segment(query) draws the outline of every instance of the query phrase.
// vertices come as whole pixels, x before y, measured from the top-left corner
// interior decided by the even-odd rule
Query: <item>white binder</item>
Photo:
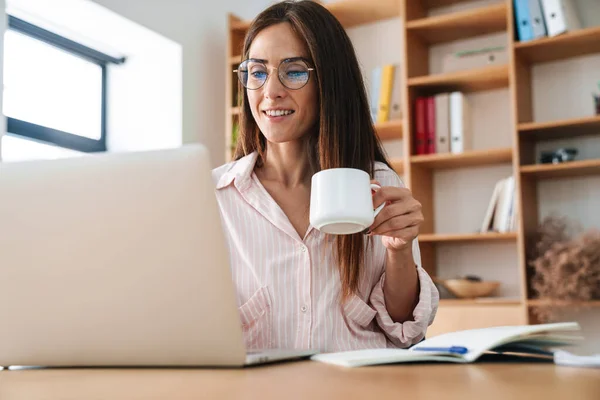
[[[450,114],[449,93],[441,93],[436,95],[435,96],[435,131],[435,141],[436,139],[435,147],[436,153],[446,153],[450,152]]]
[[[545,22],[541,6],[541,0],[529,0],[528,3],[530,14],[531,24],[533,32],[533,39],[547,36]]]
[[[576,30],[581,28],[581,23],[576,10],[573,0],[541,0],[548,36],[553,36],[570,31]]]
[[[456,91],[450,94],[450,135],[451,139],[450,148],[450,153],[461,153],[465,151],[471,150],[472,143],[472,136],[470,118],[470,108],[466,97],[464,93]]]

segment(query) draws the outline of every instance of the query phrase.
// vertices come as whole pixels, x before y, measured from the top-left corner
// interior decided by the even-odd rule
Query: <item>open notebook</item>
[[[516,326],[503,326],[452,332],[433,337],[423,341],[408,349],[394,349],[382,348],[317,354],[310,358],[315,361],[350,367],[382,364],[416,362],[444,362],[467,363],[474,362],[484,354],[553,359],[553,353],[547,349],[554,347],[572,344],[583,339],[581,336],[571,334],[581,329],[578,323],[574,322],[560,323]]]

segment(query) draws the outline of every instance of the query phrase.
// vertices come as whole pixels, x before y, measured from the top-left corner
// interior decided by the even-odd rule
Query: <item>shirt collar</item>
[[[234,162],[229,170],[222,175],[217,184],[216,189],[221,189],[227,186],[233,182],[238,189],[238,190],[242,190],[249,185],[252,173],[259,154],[255,151]]]

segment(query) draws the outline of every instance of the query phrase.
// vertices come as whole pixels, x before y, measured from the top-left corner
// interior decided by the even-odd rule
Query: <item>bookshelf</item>
[[[514,246],[518,260],[505,271],[514,275],[520,295],[469,300],[443,299],[435,322],[429,333],[433,335],[451,330],[497,325],[535,323],[530,308],[550,303],[530,298],[526,254],[529,239],[537,228],[539,203],[536,184],[541,180],[561,179],[600,174],[600,160],[583,160],[560,164],[536,164],[535,145],[542,141],[592,135],[600,133],[600,115],[541,122],[534,120],[532,85],[534,66],[544,63],[600,53],[600,27],[590,27],[557,36],[538,39],[522,43],[514,39],[513,0],[503,0],[461,11],[450,11],[443,14],[432,12],[441,7],[460,5],[468,0],[338,0],[334,3],[324,4],[348,29],[391,19],[398,19],[402,26],[401,43],[388,51],[401,52],[402,94],[402,119],[376,124],[376,132],[383,142],[402,139],[403,157],[391,160],[393,167],[422,204],[425,218],[419,238],[423,265],[430,274],[437,275],[439,268],[437,254],[440,246],[459,251],[466,244],[473,246]],[[452,91],[474,94],[504,88],[508,93],[511,141],[510,147],[498,147],[473,150],[458,154],[451,153],[414,155],[412,133],[415,129],[414,106],[416,97]],[[436,204],[434,180],[436,173],[463,169],[474,170],[492,166],[503,166],[511,169],[515,180],[517,206],[519,210],[516,231],[507,233],[439,233],[435,232]],[[432,73],[430,69],[430,50],[432,46],[459,40],[467,40],[494,33],[506,33],[507,39],[508,63],[452,72]],[[229,15],[229,38],[226,58],[227,70],[226,157],[231,160],[231,128],[238,115],[236,103],[237,81],[232,71],[241,58],[239,54],[245,30],[250,23]],[[600,307],[600,300],[583,303],[553,302],[549,305],[567,308],[575,306]]]

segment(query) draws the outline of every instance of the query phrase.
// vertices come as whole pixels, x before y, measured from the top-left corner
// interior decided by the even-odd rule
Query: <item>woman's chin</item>
[[[266,134],[264,132],[263,134],[269,143],[280,144],[293,142],[298,141],[301,137],[301,135],[296,135],[288,133],[280,132],[270,132]]]

